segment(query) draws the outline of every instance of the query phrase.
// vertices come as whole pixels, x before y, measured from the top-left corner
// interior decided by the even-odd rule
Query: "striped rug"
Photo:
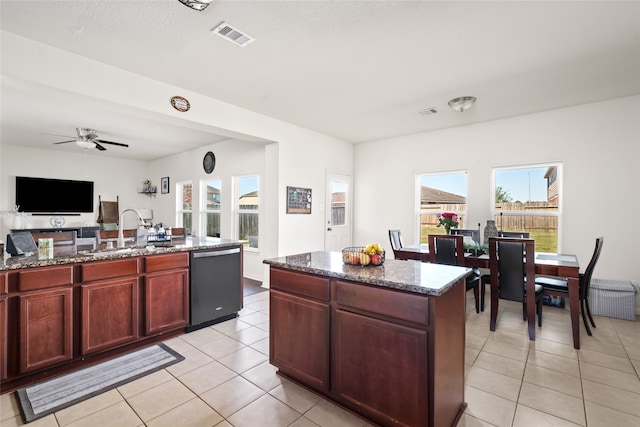
[[[156,344],[80,370],[47,381],[23,388],[17,391],[19,401],[22,408],[25,421],[27,423],[45,416],[117,387],[183,360],[183,356],[163,344]]]

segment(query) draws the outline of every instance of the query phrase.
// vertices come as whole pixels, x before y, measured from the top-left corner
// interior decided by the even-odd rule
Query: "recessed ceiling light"
[[[213,0],[179,0],[180,2],[193,9],[200,11],[204,10],[209,4],[213,2]]]

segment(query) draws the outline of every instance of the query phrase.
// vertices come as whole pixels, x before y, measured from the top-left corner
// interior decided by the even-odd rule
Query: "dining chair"
[[[480,242],[480,225],[478,229],[451,229],[451,235],[459,235],[471,237],[473,241],[477,244],[481,243]]]
[[[118,230],[96,230],[96,249],[105,249],[110,248],[109,245],[111,242],[111,247],[115,249],[117,246],[118,234]],[[137,229],[126,229],[122,231],[125,243],[130,242],[137,242]]]
[[[512,238],[516,238],[529,239],[530,237],[530,233],[528,232],[517,232],[499,231],[498,233],[498,237]]]
[[[596,240],[595,247],[592,257],[584,273],[579,273],[579,288],[580,310],[582,314],[583,322],[588,335],[592,335],[586,316],[588,315],[589,320],[593,328],[597,328],[591,314],[589,304],[589,293],[592,275],[602,250],[604,238],[599,236]],[[568,297],[568,285],[567,278],[563,279],[555,277],[541,276],[536,276],[536,284],[542,285],[544,294],[552,296]]]
[[[464,266],[464,256],[463,235],[452,235],[428,234],[429,254],[429,258],[430,262],[434,263],[458,266]],[[475,301],[476,314],[480,312],[479,284],[480,278],[480,273],[477,268],[473,268],[471,275],[466,277],[466,291],[473,289]]]
[[[390,229],[389,232],[389,237],[392,249],[394,253],[394,258],[398,258],[396,251],[397,251],[403,248],[403,245],[401,235],[401,231],[398,229]]]
[[[515,301],[522,303],[523,320],[527,319],[526,303],[527,299],[527,283],[535,282],[535,248],[533,239],[489,237],[489,259],[491,291],[491,300],[492,308],[491,313],[490,330],[495,330],[499,299],[503,299]],[[538,326],[542,325],[542,304],[543,286],[534,284],[535,294],[536,313],[538,317]]]

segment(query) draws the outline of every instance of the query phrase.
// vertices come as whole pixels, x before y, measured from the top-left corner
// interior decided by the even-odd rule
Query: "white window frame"
[[[175,188],[176,200],[175,207],[176,205],[176,220],[175,222],[177,227],[184,227],[183,218],[183,214],[187,213],[191,213],[192,229],[194,224],[193,207],[193,181],[189,180],[185,180],[187,181],[176,182],[174,188]],[[191,209],[183,209],[183,192],[184,186],[190,184],[191,184],[192,190],[192,204]],[[192,232],[194,230],[189,230]]]
[[[427,210],[422,210],[421,189],[422,185],[421,183],[423,175],[424,176],[449,175],[464,174],[465,178],[465,210],[445,210],[448,212],[453,212],[462,217],[465,218],[466,224],[465,229],[474,228],[470,226],[467,213],[468,211],[468,202],[469,174],[467,170],[452,170],[450,171],[428,172],[416,174],[416,213],[417,211],[416,220],[417,228],[416,232],[417,238],[416,242],[421,242],[421,234],[422,230],[421,217],[424,214],[432,214],[432,212]]]
[[[203,236],[207,236],[207,218],[208,214],[213,213],[217,213],[220,218],[220,234],[222,231],[222,218],[221,214],[222,194],[222,179],[213,177],[205,180],[200,180],[200,197],[199,197],[201,209],[200,212],[201,233]],[[220,186],[220,207],[217,209],[207,209],[207,191],[208,183],[213,181],[219,182]]]
[[[542,216],[557,217],[557,252],[561,254],[563,208],[562,208],[565,197],[563,189],[563,164],[560,162],[546,162],[540,163],[521,165],[493,167],[491,171],[491,186],[490,197],[491,217],[496,219],[496,227],[500,230],[501,226],[500,219],[500,212],[496,208],[496,199],[495,195],[496,185],[496,172],[506,170],[557,167],[557,172],[558,189],[559,199],[557,211],[541,211],[534,214],[529,211],[508,211],[509,216]]]

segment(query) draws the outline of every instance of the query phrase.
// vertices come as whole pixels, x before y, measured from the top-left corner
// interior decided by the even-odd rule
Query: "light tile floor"
[[[519,304],[501,301],[496,333],[488,331],[489,311],[475,314],[471,293],[468,293],[466,340],[465,399],[469,405],[459,426],[590,426],[640,426],[640,323],[600,317],[595,318],[597,326],[591,338],[581,328],[582,350],[573,350],[568,310],[544,306],[543,327],[537,329],[537,341],[529,342]],[[166,341],[168,345],[186,357],[185,361],[31,423],[32,426],[222,426],[250,427],[369,426],[364,421],[275,374],[276,369],[268,363],[268,291],[245,297],[245,307],[238,318]],[[15,399],[12,393],[0,396],[0,426],[7,427],[23,424]]]

